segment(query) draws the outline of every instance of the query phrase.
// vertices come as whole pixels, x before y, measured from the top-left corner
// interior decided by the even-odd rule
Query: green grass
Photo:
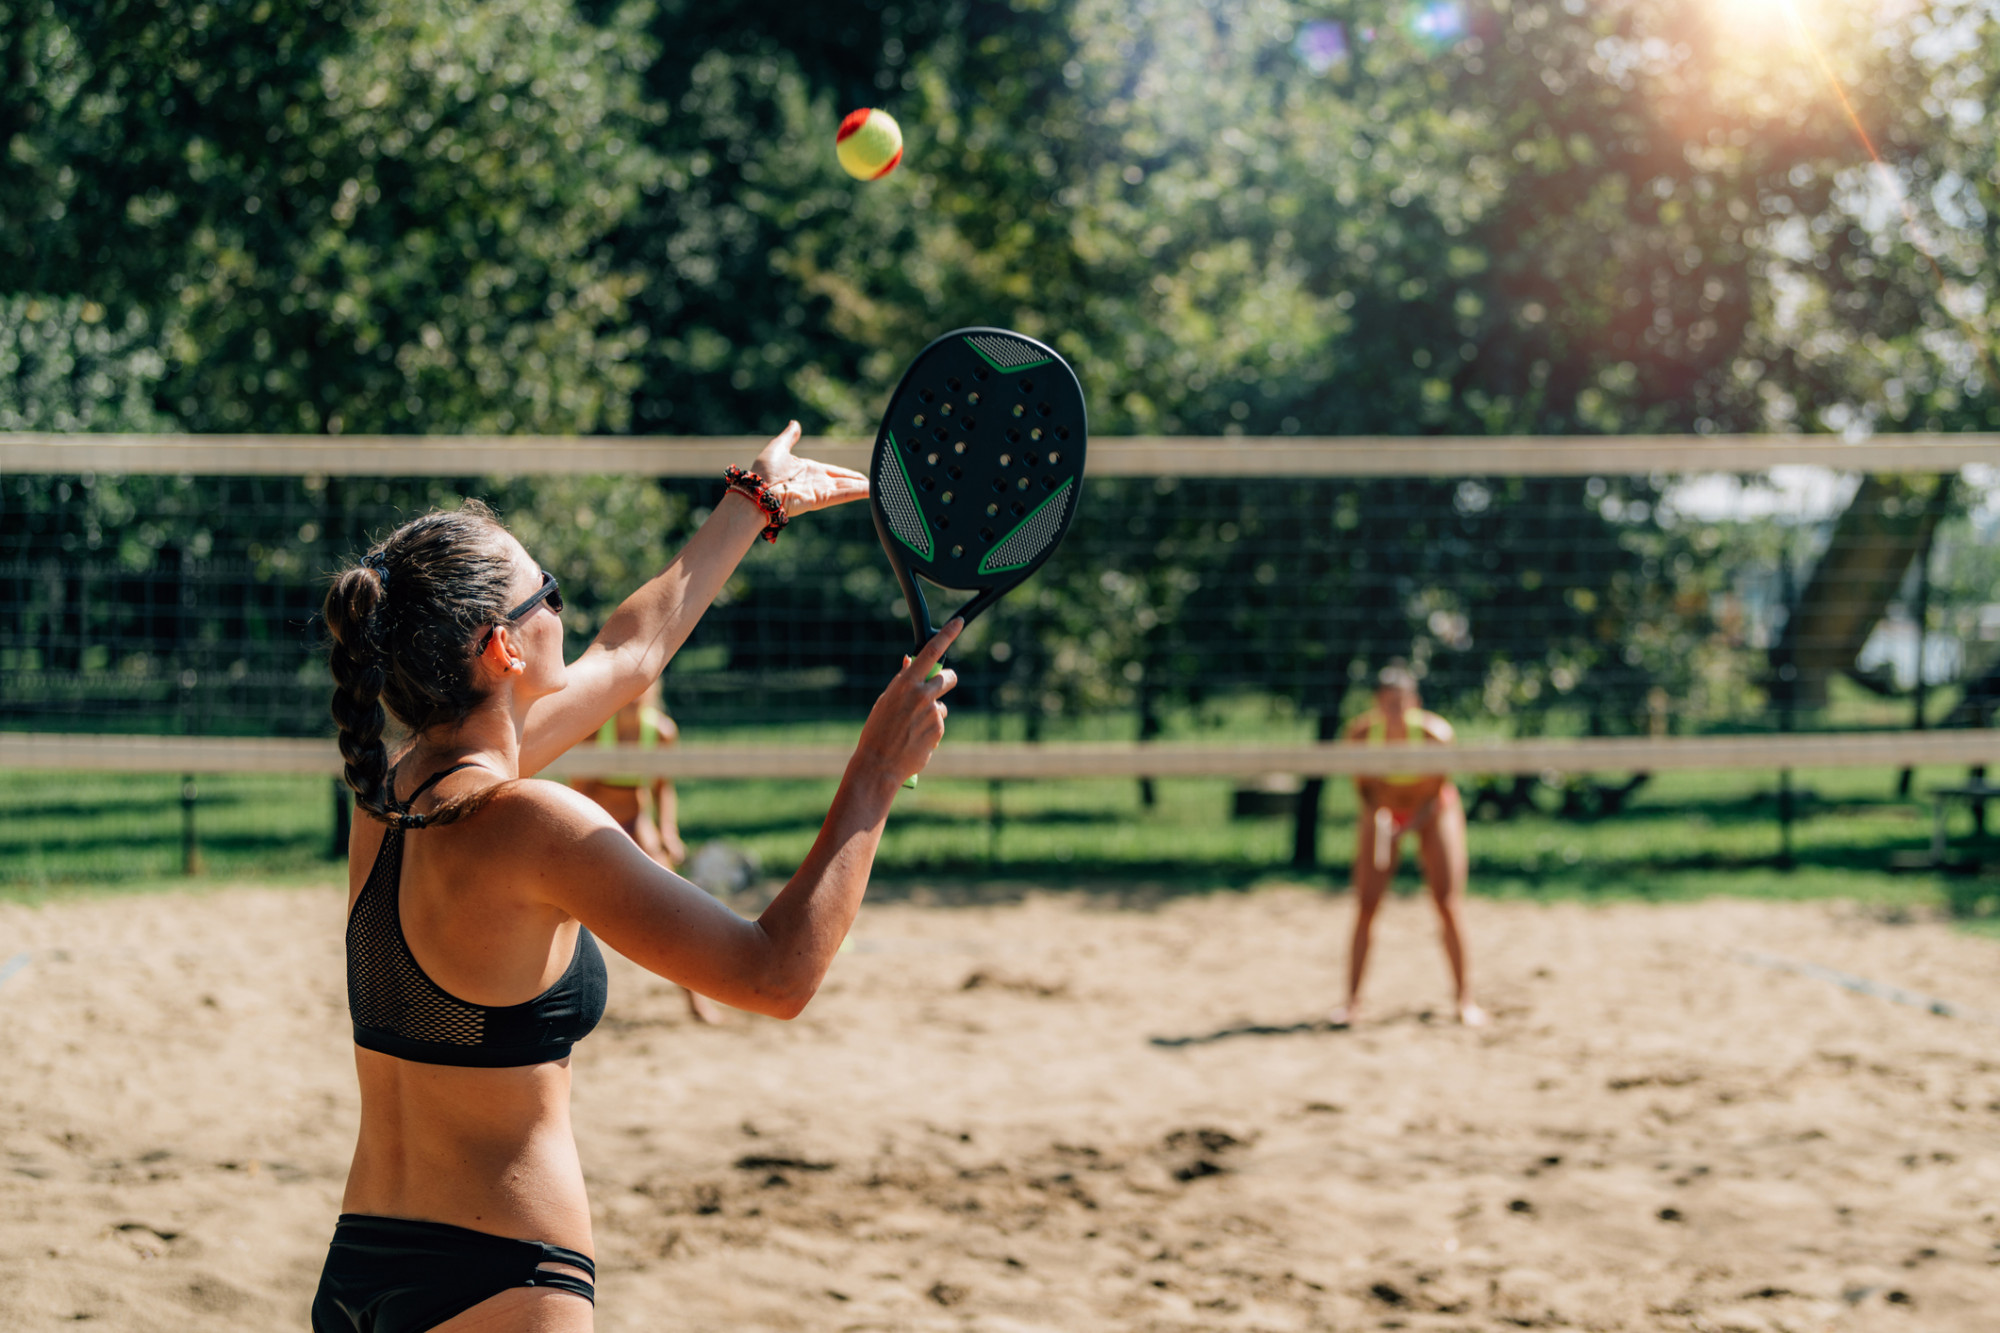
[[[1983,917],[2000,907],[2000,884],[1984,877],[1892,872],[1891,857],[1927,849],[1930,817],[1925,789],[1960,779],[1957,770],[1919,771],[1913,799],[1898,799],[1890,770],[1827,770],[1796,775],[1791,864],[1782,863],[1775,773],[1662,774],[1614,817],[1584,822],[1537,814],[1473,826],[1473,891],[1506,898],[1680,900],[1722,895],[1780,898],[1838,897],[1911,908],[1949,906]],[[1149,808],[1131,779],[990,783],[937,780],[903,796],[877,863],[886,884],[1006,881],[1050,887],[1117,887],[1157,893],[1205,892],[1301,878],[1290,866],[1291,819],[1231,820],[1229,780],[1163,780]],[[31,899],[59,892],[183,887],[181,782],[163,775],[0,773],[0,898]],[[332,827],[330,781],[322,778],[234,776],[200,779],[195,815],[202,885],[229,882],[330,883],[341,869],[327,857]],[[783,873],[809,848],[833,790],[828,780],[688,783],[681,791],[683,831],[690,844],[723,837],[754,852],[770,872]],[[1322,816],[1320,884],[1342,878],[1353,835],[1354,800],[1347,782],[1331,782]],[[1954,812],[1954,838],[1969,846],[1970,816]],[[1405,866],[1402,883],[1415,888],[1415,870]]]
[[[0,771],[0,896],[17,900],[86,887],[142,889],[185,885],[181,778],[171,775]],[[195,881],[332,882],[338,869],[329,859],[333,814],[331,779],[285,775],[232,775],[198,778],[195,788],[195,824],[201,872]]]
[[[1725,894],[1777,898],[1843,897],[1888,904],[1939,905],[1949,880],[1929,874],[1890,871],[1891,856],[1923,852],[1929,844],[1929,805],[1893,797],[1893,771],[1839,770],[1797,775],[1791,862],[1782,864],[1776,777],[1768,773],[1663,774],[1614,818],[1583,822],[1538,815],[1475,824],[1471,834],[1473,891],[1500,897],[1671,900]],[[1288,817],[1234,822],[1227,817],[1232,782],[1192,780],[1156,783],[1158,803],[1146,809],[1132,780],[1007,783],[998,791],[998,828],[988,783],[927,782],[899,811],[882,846],[881,863],[888,874],[1004,878],[1059,886],[1111,879],[1194,891],[1300,878],[1289,866],[1293,829]],[[688,837],[728,836],[756,851],[771,867],[792,864],[809,844],[831,784],[745,783],[684,792],[684,825]],[[1354,803],[1350,785],[1329,783],[1321,833],[1321,882],[1343,875],[1353,836]],[[1917,790],[1958,777],[1942,770],[1918,775]],[[1960,810],[1953,826],[1960,839],[1970,834],[1969,815]],[[1403,883],[1416,886],[1415,868],[1405,866]]]

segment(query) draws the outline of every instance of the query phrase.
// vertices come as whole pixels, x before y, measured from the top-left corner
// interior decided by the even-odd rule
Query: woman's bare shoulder
[[[1455,739],[1455,732],[1450,723],[1438,714],[1425,710],[1422,715],[1423,727],[1426,736],[1435,741],[1450,742]]]
[[[540,778],[521,778],[500,783],[481,805],[483,821],[494,838],[537,840],[541,839],[574,840],[617,825],[604,808],[586,795],[562,783]]]
[[[505,877],[518,893],[582,919],[603,934],[602,899],[634,886],[674,878],[645,854],[603,806],[581,793],[555,781],[529,778],[511,781],[495,793],[478,818],[486,827],[479,838],[477,854],[483,861],[505,868]]]

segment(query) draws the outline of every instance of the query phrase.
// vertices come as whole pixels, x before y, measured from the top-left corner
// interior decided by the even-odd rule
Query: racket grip
[[[913,774],[901,785],[906,789],[915,789],[918,785],[919,775]],[[927,675],[926,680],[934,678],[942,672],[941,664],[934,663]],[[906,656],[903,664],[908,665],[909,660]]]

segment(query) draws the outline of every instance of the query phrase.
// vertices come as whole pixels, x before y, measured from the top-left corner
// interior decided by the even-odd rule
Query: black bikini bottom
[[[518,1287],[545,1287],[570,1292],[594,1302],[595,1267],[589,1256],[548,1243],[512,1239],[444,1224],[356,1214],[340,1215],[311,1312],[313,1333],[423,1333],[497,1294]],[[589,1274],[589,1278],[543,1268],[548,1264],[570,1265]]]

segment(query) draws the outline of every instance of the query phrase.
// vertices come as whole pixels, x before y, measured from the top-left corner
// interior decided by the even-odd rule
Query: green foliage
[[[359,8],[336,0],[265,0],[242,6],[178,1],[146,6],[49,5],[33,23],[16,14],[9,54],[31,68],[13,100],[13,159],[26,165],[33,210],[0,229],[0,262],[44,291],[81,293],[110,307],[152,310],[170,359],[162,403],[195,430],[589,431],[623,424],[634,377],[626,363],[643,336],[624,316],[634,278],[611,265],[599,242],[630,210],[658,167],[638,141],[655,114],[638,95],[647,47],[626,20],[580,25],[564,0],[430,0]]]
[[[1575,17],[1530,4],[1475,11],[1464,40],[1440,46],[1366,6],[1346,6],[1354,54],[1317,75],[1292,50],[1308,8],[1274,0],[1211,12],[1176,3],[1079,3],[981,27],[992,6],[968,5],[966,31],[933,44],[894,102],[909,130],[908,166],[881,186],[833,188],[855,200],[841,227],[792,227],[771,265],[831,304],[824,326],[862,348],[912,348],[950,321],[1001,321],[1054,339],[1090,386],[1102,430],[1285,433],[1587,432],[1756,426],[1763,404],[1740,374],[1768,259],[1765,196],[1799,170],[1830,178],[1854,152],[1838,124],[1799,130],[1789,108],[1711,105],[1739,91],[1726,28],[1682,7],[1601,4]],[[757,179],[792,180],[797,201],[819,178],[785,170],[791,135],[821,128],[784,94],[758,135],[715,134]],[[773,223],[784,217],[782,189],[756,191]],[[869,413],[829,403],[843,429],[866,425]],[[764,56],[768,79],[797,78],[778,56]],[[861,365],[879,379],[893,375],[901,356]]]
[[[833,429],[864,433],[908,353],[952,323],[1004,322],[1054,340],[1084,377],[1100,431],[1295,433],[1628,432],[1850,425],[1890,364],[1925,362],[1929,383],[1953,377],[1928,335],[1940,326],[1927,260],[1879,228],[1869,241],[1907,290],[1901,303],[1868,300],[1873,268],[1814,262],[1793,235],[1839,237],[1865,227],[1854,182],[1863,153],[1808,52],[1764,55],[1722,11],[1633,1],[1573,12],[1535,3],[1471,7],[1455,39],[1414,32],[1410,7],[1077,3],[1023,10],[971,2],[911,49],[885,38],[876,63],[911,144],[903,170],[880,185],[854,186],[833,172],[824,142],[843,71],[816,67],[807,43],[743,34],[712,47],[663,42],[681,117],[660,131],[689,188],[652,241],[672,262],[647,264],[680,331],[648,368],[641,417],[672,429],[774,427],[789,397]],[[1588,684],[1602,729],[1654,726],[1662,688],[1699,717],[1754,697],[1754,645],[1709,615],[1735,574],[1717,533],[1662,529],[1648,517],[1602,524],[1582,481],[1547,487],[1346,487],[1342,499],[1248,507],[1227,538],[1212,519],[1155,516],[1141,487],[1093,485],[1092,496],[1151,558],[1067,578],[1059,561],[976,638],[1007,654],[986,664],[1011,706],[1056,712],[1252,685],[1313,703],[1341,689],[1349,664],[1399,651],[1431,659],[1437,688],[1524,721]],[[1846,74],[1891,101],[1978,82],[1967,52],[1871,45],[1862,32],[1818,32]],[[1943,148],[1934,133],[1897,137],[1915,178],[1938,175],[1937,161],[1983,154],[1980,129]],[[1294,47],[1303,22],[1343,20],[1348,56],[1315,71]],[[1226,625],[1245,666],[1234,674],[1173,640],[1179,625],[1205,636]],[[1359,560],[1397,570],[1400,592],[1335,568]],[[668,8],[655,31],[691,32],[689,14]],[[1961,169],[1960,194],[1988,188]]]
[[[114,328],[104,307],[79,297],[51,298],[0,295],[0,430],[136,432],[163,429],[167,420],[153,408],[152,395],[164,371],[164,360],[155,348],[144,312],[134,309]]]
[[[1882,39],[1857,11],[1815,11],[1810,27],[1900,184],[1874,173],[1820,66],[1785,28],[1751,33],[1723,7],[1626,0],[1574,8],[1511,0],[1427,10],[1382,0],[1251,0],[1220,10],[1173,0],[819,6],[570,6],[557,0],[270,0],[115,8],[40,0],[6,11],[0,117],[11,147],[0,255],[19,290],[81,295],[112,311],[143,310],[173,357],[161,400],[191,425],[285,429],[436,429],[759,431],[800,407],[819,424],[862,430],[907,354],[948,323],[998,321],[1052,337],[1081,369],[1104,430],[1276,433],[1594,431],[1984,420],[1992,344],[1984,290],[1995,263],[1994,17],[1969,0],[1902,14]],[[898,112],[910,139],[907,166],[879,185],[850,183],[833,167],[829,130],[847,104],[873,99]],[[1339,25],[1339,55],[1308,59],[1298,45],[1307,24]]]
[[[0,12],[0,420],[65,429],[759,433],[784,424],[866,434],[908,356],[949,326],[1003,323],[1053,341],[1083,377],[1097,431],[1271,435],[1991,428],[2000,422],[1991,297],[2000,258],[2000,18],[1980,0],[1896,11],[1814,7],[1798,32],[1715,0],[1492,0],[1422,7],[1408,0],[843,0],[815,7],[549,0],[167,0],[143,6],[21,0]],[[1779,542],[1748,529],[1665,522],[1651,482],[1267,483],[1215,486],[1199,506],[1150,483],[1093,483],[1076,540],[1115,554],[1084,568],[1057,560],[972,637],[984,701],[1037,717],[1251,691],[1326,709],[1368,663],[1395,652],[1426,662],[1435,694],[1531,730],[1586,696],[1591,730],[1656,726],[1662,690],[1698,719],[1755,703],[1761,648],[1740,626],[1744,570],[1774,568]],[[183,580],[186,560],[282,582],[289,608],[391,508],[426,504],[450,485],[246,482],[259,520],[218,533],[209,499],[101,480],[67,517],[15,487],[0,510],[0,539],[110,563],[36,604],[53,616],[101,572]],[[695,491],[579,479],[494,488],[533,548],[576,590],[573,628],[594,628],[617,596],[660,565],[695,515]],[[786,666],[739,599],[854,622],[797,652],[875,651],[893,596],[864,523],[829,517],[748,565],[702,641],[737,668]],[[881,183],[855,184],[833,164],[832,126],[860,103],[884,104],[905,127],[906,165]]]
[[[634,378],[626,362],[642,336],[624,318],[623,302],[636,280],[612,267],[597,244],[630,210],[657,168],[635,139],[651,116],[638,99],[635,74],[646,52],[627,25],[590,30],[556,0],[437,1],[384,6],[356,27],[351,51],[322,68],[318,87],[329,131],[314,145],[313,223],[268,262],[245,251],[242,237],[215,237],[211,279],[193,302],[267,369],[260,391],[243,404],[246,414],[272,413],[309,396],[328,429],[583,432],[623,425]],[[298,333],[261,356],[265,314],[297,321]],[[204,347],[215,338],[192,321],[189,336]],[[237,276],[238,257],[256,266]]]
[[[1772,425],[1840,430],[1993,430],[2000,420],[2000,310],[1994,306],[1994,275],[2000,271],[2000,132],[1991,111],[2000,95],[2000,14],[1977,0],[1949,0],[1882,15],[1831,5],[1817,19],[1830,59],[1855,107],[1857,130],[1869,134],[1883,161],[1876,167],[1855,148],[1796,163],[1765,197],[1762,245],[1768,256],[1743,377],[1758,379]],[[1791,104],[1795,121],[1817,112],[1838,129],[1847,126],[1820,80],[1795,72],[1758,90],[1764,100]]]
[[[490,483],[484,496],[527,550],[562,583],[565,598],[564,627],[579,643],[589,642],[625,595],[663,570],[692,531],[688,497],[663,485],[635,484],[630,478],[577,476]]]

